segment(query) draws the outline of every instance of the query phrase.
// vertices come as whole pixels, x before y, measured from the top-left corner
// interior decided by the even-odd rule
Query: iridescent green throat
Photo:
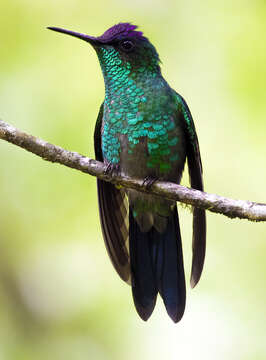
[[[118,163],[120,159],[120,148],[119,135],[123,134],[127,135],[128,141],[128,156],[132,154],[135,146],[139,143],[141,137],[146,136],[148,140],[147,144],[150,157],[147,166],[153,168],[160,164],[160,168],[161,172],[169,171],[171,167],[171,162],[176,161],[179,156],[176,154],[172,155],[169,147],[177,145],[178,139],[176,136],[171,135],[174,125],[172,111],[166,106],[162,108],[162,103],[160,98],[157,105],[153,100],[153,105],[149,106],[151,91],[155,78],[158,78],[156,85],[159,89],[168,86],[162,78],[158,64],[158,60],[155,58],[147,64],[133,68],[130,62],[121,59],[118,51],[111,47],[106,47],[98,49],[98,55],[104,76],[105,86],[104,117],[104,125],[102,139],[102,149],[104,157],[110,162],[114,164]]]

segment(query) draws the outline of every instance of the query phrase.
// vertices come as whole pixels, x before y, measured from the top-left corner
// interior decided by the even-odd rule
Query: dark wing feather
[[[119,275],[125,282],[130,283],[131,279],[130,272],[129,254],[128,235],[128,207],[125,192],[123,189],[117,189],[113,184],[97,179],[98,200],[101,226],[104,239],[107,250],[113,265]],[[102,103],[97,119],[94,134],[94,144],[96,160],[103,161],[103,158],[101,144],[101,133],[103,113],[103,105]]]
[[[178,94],[177,94],[179,102],[180,103],[187,142],[187,155],[188,165],[191,187],[198,190],[203,191],[202,165],[198,140],[192,116],[188,107],[184,99]],[[206,247],[206,219],[205,210],[195,207],[193,210],[193,246],[192,244],[193,251],[192,266],[190,283],[192,288],[198,283],[203,269]]]

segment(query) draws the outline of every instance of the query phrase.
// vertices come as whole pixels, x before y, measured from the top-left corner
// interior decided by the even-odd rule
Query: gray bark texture
[[[266,204],[258,203],[249,201],[229,199],[218,195],[206,193],[169,182],[157,181],[148,189],[143,184],[143,179],[131,178],[115,174],[110,175],[106,170],[106,165],[100,162],[84,156],[76,152],[69,151],[23,132],[16,128],[0,120],[0,139],[5,140],[13,144],[21,147],[48,161],[58,163],[83,172],[120,186],[137,190],[142,192],[149,193],[204,209],[227,216],[231,218],[238,218],[247,219],[251,221],[266,221]]]

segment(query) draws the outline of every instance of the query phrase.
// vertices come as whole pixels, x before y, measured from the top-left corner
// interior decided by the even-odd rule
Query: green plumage
[[[135,155],[135,148],[142,138],[147,138],[147,167],[153,169],[159,168],[159,174],[164,174],[171,170],[172,163],[178,161],[181,154],[176,154],[175,147],[179,140],[175,130],[176,124],[175,112],[178,107],[179,98],[168,85],[162,77],[158,63],[158,59],[152,46],[143,50],[148,51],[149,56],[139,58],[143,61],[139,64],[132,63],[120,55],[119,51],[110,46],[100,47],[97,51],[104,77],[106,90],[104,108],[102,143],[103,154],[107,161],[116,164],[120,162],[121,144],[119,139],[121,135],[126,135],[128,142],[128,156],[133,159]]]

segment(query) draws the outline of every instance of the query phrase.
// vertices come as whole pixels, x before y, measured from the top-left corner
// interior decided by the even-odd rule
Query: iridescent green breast
[[[143,66],[136,69],[132,69],[131,64],[121,59],[113,47],[100,49],[98,53],[104,76],[106,91],[104,105],[104,112],[102,140],[102,150],[105,159],[111,163],[116,164],[120,162],[120,154],[121,150],[120,135],[126,135],[128,143],[128,157],[134,157],[134,151],[141,138],[145,137],[147,140],[147,153],[142,155],[147,157],[147,168],[154,168],[159,167],[161,173],[168,172],[171,168],[171,164],[178,160],[178,154],[172,150],[175,148],[179,140],[175,132],[175,114],[177,107],[173,105],[176,103],[175,95],[158,71],[156,66],[152,64],[147,68]]]

